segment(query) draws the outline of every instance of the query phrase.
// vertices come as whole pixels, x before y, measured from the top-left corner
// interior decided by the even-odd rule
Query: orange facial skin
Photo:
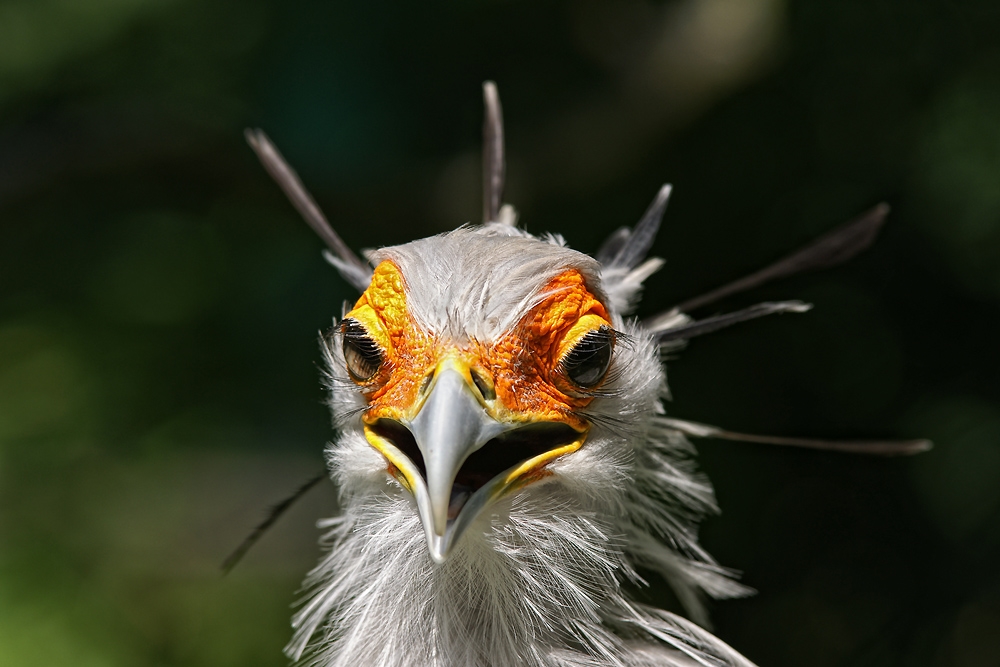
[[[454,356],[495,391],[496,399],[484,397],[484,406],[494,418],[505,421],[560,421],[582,432],[588,425],[573,412],[588,405],[592,397],[575,395],[560,370],[560,360],[586,333],[603,325],[610,327],[607,311],[587,287],[583,275],[575,269],[568,269],[551,280],[543,291],[544,297],[512,330],[496,342],[437,340],[419,326],[407,311],[404,279],[398,267],[388,259],[377,266],[370,285],[346,317],[358,320],[385,353],[386,362],[375,376],[361,385],[366,388],[369,405],[364,421],[371,423],[380,418],[412,417],[420,409],[421,387],[442,358]]]
[[[368,398],[370,406],[368,413],[379,413],[378,416],[398,417],[415,403],[419,387],[425,376],[434,367],[436,354],[435,342],[431,336],[418,327],[406,309],[405,285],[401,273],[394,263],[385,260],[376,267],[370,285],[345,317],[358,320],[384,352],[386,363],[374,377],[361,384],[369,390]]]
[[[592,398],[569,395],[561,390],[560,360],[587,332],[602,325],[610,326],[605,308],[587,288],[583,277],[578,271],[570,269],[555,277],[542,291],[548,296],[523,317],[511,333],[489,347],[481,346],[480,361],[494,381],[497,397],[513,415],[528,415],[537,420],[562,421],[579,430],[585,428],[584,422],[570,412],[588,405]]]

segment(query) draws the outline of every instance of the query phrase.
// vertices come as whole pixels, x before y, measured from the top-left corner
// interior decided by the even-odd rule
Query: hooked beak
[[[385,455],[392,467],[400,473],[397,478],[414,495],[431,556],[438,563],[444,562],[460,536],[489,503],[527,480],[548,462],[581,446],[587,434],[560,422],[531,422],[498,420],[490,404],[476,388],[467,365],[451,357],[440,363],[422,403],[417,401],[415,415],[396,419],[366,418],[365,433],[370,444]],[[475,465],[463,467],[471,456],[475,459]]]

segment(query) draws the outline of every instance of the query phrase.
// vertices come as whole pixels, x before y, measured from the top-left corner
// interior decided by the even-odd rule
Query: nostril
[[[472,370],[471,375],[473,382],[484,400],[489,401],[494,400],[496,397],[495,391],[491,383],[481,371],[476,370]]]
[[[436,372],[432,369],[425,377],[422,382],[419,389],[419,394],[422,395],[426,394],[430,386]]]

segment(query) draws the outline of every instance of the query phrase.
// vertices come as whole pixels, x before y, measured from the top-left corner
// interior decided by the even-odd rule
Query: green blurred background
[[[262,126],[296,167],[349,244],[357,248],[404,242],[479,219],[480,82],[498,81],[508,132],[509,196],[529,231],[561,231],[573,247],[592,252],[613,228],[635,222],[663,181],[676,187],[655,252],[669,261],[649,282],[641,314],[649,314],[758,267],[883,199],[894,205],[889,225],[876,247],[846,267],[783,282],[718,305],[729,310],[763,299],[800,298],[817,304],[808,315],[770,318],[695,341],[669,365],[674,415],[750,432],[837,437],[930,437],[937,448],[910,460],[879,460],[720,442],[700,443],[702,465],[714,480],[724,513],[702,529],[707,548],[761,592],[756,597],[713,605],[717,634],[765,667],[847,665],[1000,665],[1000,177],[1000,4],[995,0],[723,0],[326,2],[318,0],[0,0],[0,664],[14,666],[280,665],[297,584],[317,558],[315,519],[335,512],[335,491],[327,484],[309,494],[226,579],[218,565],[268,507],[322,466],[322,446],[332,436],[319,385],[317,335],[354,293],[320,257],[320,246],[243,144],[243,127]]]

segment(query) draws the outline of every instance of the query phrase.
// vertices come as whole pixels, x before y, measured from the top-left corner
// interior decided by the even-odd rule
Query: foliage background
[[[845,268],[796,278],[720,305],[725,310],[768,298],[803,298],[818,306],[809,315],[772,318],[696,341],[669,367],[676,415],[746,431],[793,435],[931,437],[936,449],[912,460],[879,460],[716,442],[699,445],[724,511],[702,530],[708,549],[761,592],[756,597],[714,605],[717,634],[762,665],[1000,665],[1000,353],[1000,5],[994,0],[722,0],[329,2],[318,0],[0,0],[0,664],[24,666],[280,665],[297,584],[317,557],[315,519],[336,509],[332,488],[314,491],[225,579],[217,565],[270,505],[319,468],[323,443],[332,436],[319,388],[316,337],[352,292],[320,258],[320,247],[242,142],[244,126],[266,128],[353,247],[394,244],[479,219],[480,83],[495,78],[504,101],[510,162],[508,196],[531,231],[562,231],[572,246],[591,252],[611,229],[635,222],[662,181],[674,182],[676,192],[654,252],[669,262],[650,282],[641,314],[648,314],[762,265],[884,198],[895,210],[878,246]],[[662,585],[649,596],[668,604]]]

